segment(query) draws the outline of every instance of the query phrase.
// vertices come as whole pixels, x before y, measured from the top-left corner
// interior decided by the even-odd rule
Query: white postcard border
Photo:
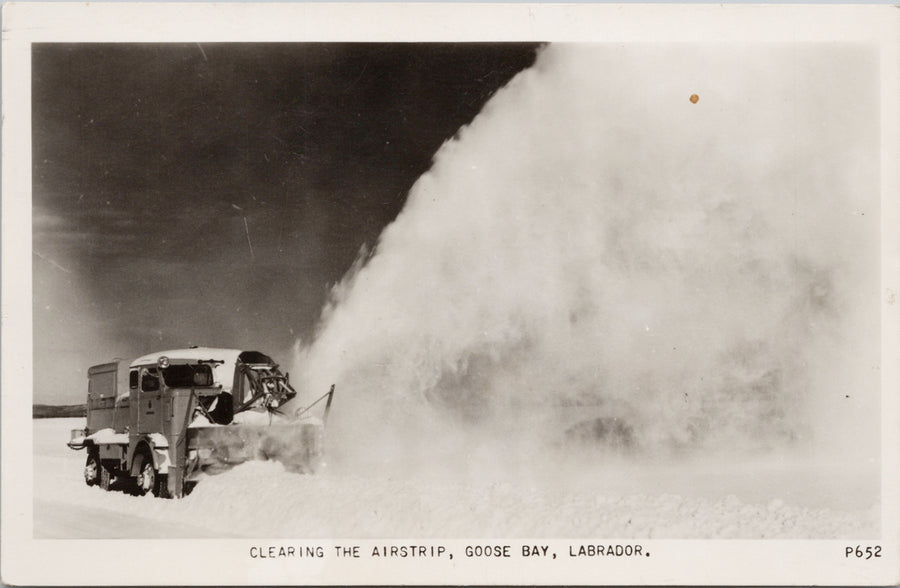
[[[900,69],[900,11],[891,6],[607,5],[529,4],[262,4],[10,3],[3,7],[2,385],[2,541],[0,555],[4,583],[54,585],[81,584],[160,584],[518,583],[691,584],[895,584],[900,582],[900,476],[898,468],[900,441],[900,300],[900,184],[898,180],[898,73]],[[34,42],[122,41],[340,41],[600,41],[608,43],[643,42],[853,42],[878,44],[881,52],[882,88],[882,436],[882,536],[869,541],[809,540],[644,540],[605,538],[594,543],[642,544],[651,555],[639,558],[570,558],[566,549],[592,541],[539,538],[418,540],[301,539],[219,540],[32,540],[31,388],[32,372],[30,212],[30,44]],[[335,548],[357,545],[365,555],[376,545],[443,545],[455,559],[390,559],[338,557]],[[559,556],[557,560],[466,558],[466,545],[510,545],[514,551],[531,544],[548,544]],[[322,546],[325,558],[253,558],[253,548]],[[868,560],[845,556],[846,547],[883,546],[882,558]]]

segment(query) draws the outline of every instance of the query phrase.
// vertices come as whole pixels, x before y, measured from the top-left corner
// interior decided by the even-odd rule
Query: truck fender
[[[161,474],[167,474],[170,463],[168,448],[154,448],[153,452],[154,462],[158,472]]]
[[[130,467],[130,472],[131,476],[137,476],[139,472],[138,461],[133,457],[141,453],[148,453],[152,458],[155,469],[161,474],[167,474],[170,462],[167,448],[159,448],[149,439],[144,439],[138,443],[135,449]]]

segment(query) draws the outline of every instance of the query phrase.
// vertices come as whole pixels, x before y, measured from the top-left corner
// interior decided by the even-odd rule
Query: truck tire
[[[153,490],[153,495],[160,498],[171,498],[168,489],[168,474],[161,474],[157,473],[155,486]]]
[[[153,491],[155,495],[158,484],[158,475],[153,463],[152,458],[143,451],[137,455],[136,460],[138,460],[138,474],[135,480],[135,494],[141,496],[145,495],[149,492]]]
[[[102,467],[100,462],[98,450],[92,448],[88,450],[84,471],[84,475],[85,481],[88,486],[94,486],[101,482],[101,471]]]
[[[112,480],[112,475],[110,470],[106,467],[101,465],[100,470],[100,477],[99,484],[101,488],[105,491],[110,491]]]

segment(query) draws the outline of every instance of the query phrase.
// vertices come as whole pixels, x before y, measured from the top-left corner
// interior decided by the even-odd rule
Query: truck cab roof
[[[181,362],[197,362],[205,360],[210,360],[221,361],[227,364],[233,365],[243,351],[238,349],[217,348],[203,347],[195,347],[193,348],[167,350],[155,352],[142,356],[131,362],[130,367],[136,367],[152,365],[155,366],[160,357],[167,357],[170,361]]]

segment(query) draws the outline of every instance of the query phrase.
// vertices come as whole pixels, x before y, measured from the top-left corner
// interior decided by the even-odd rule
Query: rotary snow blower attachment
[[[261,406],[272,412],[277,412],[279,407],[296,396],[296,391],[290,386],[288,375],[280,373],[278,364],[272,364],[266,355],[249,356],[245,353],[238,357],[236,364],[235,379],[235,386],[245,381],[248,387],[247,400],[234,409],[238,413],[256,406]]]
[[[138,494],[152,493],[161,496],[182,496],[191,483],[208,474],[214,474],[251,459],[280,460],[288,471],[312,473],[324,466],[324,430],[334,392],[334,386],[310,405],[286,412],[283,407],[298,396],[286,375],[270,357],[260,352],[209,348],[193,348],[153,353],[128,363],[121,361],[90,367],[86,428],[73,431],[69,446],[74,449],[87,449],[85,481],[108,490],[117,484]],[[327,399],[323,411],[319,403]]]

